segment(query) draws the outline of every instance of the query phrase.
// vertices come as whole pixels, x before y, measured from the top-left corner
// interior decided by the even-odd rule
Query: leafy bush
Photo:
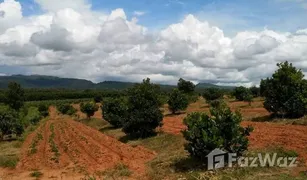
[[[77,111],[72,105],[68,104],[58,104],[57,107],[58,111],[63,114],[70,115],[72,115],[76,113]]]
[[[0,108],[0,136],[2,140],[3,135],[15,134],[20,135],[23,133],[24,129],[21,121],[19,117],[19,115],[15,110],[5,106]]]
[[[159,97],[159,86],[150,83],[150,79],[148,77],[145,81],[144,79],[142,84],[137,84],[132,88],[128,90],[128,111],[127,118],[123,125],[123,131],[127,134],[133,137],[146,137],[154,134],[155,130],[158,126],[162,126],[163,115],[159,108],[160,104]]]
[[[98,112],[98,107],[99,109],[98,105],[97,105],[93,102],[89,102],[87,103],[81,103],[80,106],[81,112],[85,113],[87,116],[89,118],[94,115],[97,110]]]
[[[209,88],[207,89],[206,89],[202,95],[206,100],[209,104],[211,102],[209,101],[219,100],[217,99],[222,99],[224,94],[223,91],[217,88]]]
[[[247,97],[245,96],[249,96],[251,93],[249,89],[242,86],[238,87],[236,87],[233,92],[234,97],[239,101],[245,101],[243,100]]]
[[[18,111],[22,106],[23,106],[25,97],[24,96],[24,91],[18,83],[14,82],[10,82],[8,85],[8,89],[5,94],[5,104],[9,106],[9,107]]]
[[[49,115],[49,109],[47,105],[41,103],[40,105],[39,103],[38,110],[40,112],[41,116],[46,117]]]
[[[307,100],[307,81],[303,79],[304,75],[301,70],[296,69],[291,63],[285,62],[277,65],[279,69],[272,75],[272,77],[261,81],[261,91],[265,98],[264,107],[270,112],[274,113],[275,115],[296,118],[302,117],[306,114]]]
[[[102,100],[102,96],[100,95],[96,95],[94,98],[94,102],[96,103],[100,103]]]
[[[177,111],[181,110],[185,110],[188,106],[189,103],[187,97],[177,89],[174,89],[171,93],[168,101],[169,109],[174,115]]]
[[[252,86],[250,89],[250,91],[253,97],[256,98],[254,97],[259,97],[261,95],[260,92],[260,88],[255,86]]]
[[[26,115],[24,118],[24,122],[27,127],[30,124],[35,125],[40,121],[41,117],[41,115],[37,107],[29,107]]]
[[[112,99],[104,100],[103,105],[101,108],[103,113],[103,118],[107,121],[113,126],[117,128],[123,126],[123,123],[125,119],[127,116],[127,104],[123,98],[114,98]]]
[[[246,94],[244,97],[244,101],[249,103],[250,107],[253,100],[253,97],[255,97],[251,94]]]
[[[232,153],[237,153],[239,157],[243,152],[247,150],[248,146],[248,137],[252,129],[251,127],[245,128],[241,127],[239,123],[243,120],[239,113],[232,113],[230,108],[224,106],[220,106],[217,108],[210,108],[211,116],[210,116],[205,113],[193,113],[189,115],[184,119],[184,123],[188,128],[183,132],[184,138],[188,141],[184,148],[191,154],[191,156],[205,161],[206,156],[214,149],[218,148],[227,152]]]
[[[180,78],[178,82],[177,86],[179,90],[186,94],[190,94],[194,92],[195,91],[195,87],[196,87],[191,81],[187,81],[181,78]]]

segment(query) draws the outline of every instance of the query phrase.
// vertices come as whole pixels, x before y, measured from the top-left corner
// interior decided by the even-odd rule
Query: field
[[[158,136],[142,139],[130,139],[119,129],[112,128],[108,123],[101,119],[102,113],[100,109],[89,121],[84,114],[78,111],[76,116],[72,117],[59,114],[53,106],[49,108],[50,116],[42,121],[37,128],[33,127],[22,144],[20,141],[0,142],[0,164],[8,168],[0,168],[0,179],[128,179],[249,179],[253,180],[260,179],[307,179],[307,128],[305,124],[305,118],[292,120],[278,119],[268,121],[270,115],[262,106],[263,99],[258,98],[250,106],[245,102],[237,102],[231,99],[226,101],[233,111],[238,110],[242,113],[244,121],[241,126],[253,125],[255,131],[249,136],[250,144],[248,154],[271,152],[277,152],[282,155],[291,157],[298,154],[299,160],[299,166],[295,168],[262,167],[252,168],[233,168],[214,171],[205,171],[202,165],[190,158],[184,148],[185,141],[180,132],[185,128],[182,121],[188,113],[197,111],[204,112],[209,112],[209,107],[202,98],[190,105],[186,112],[174,115],[170,114],[166,104],[163,108],[164,112],[164,126],[158,130]],[[80,109],[79,104],[74,104],[74,108]]]

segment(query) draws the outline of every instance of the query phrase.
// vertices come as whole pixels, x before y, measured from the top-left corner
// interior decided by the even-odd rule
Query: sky
[[[242,85],[247,86],[258,85],[261,79],[270,76],[276,69],[276,64],[288,60],[303,71],[307,76],[307,0],[259,0],[255,1],[235,0],[140,0],[133,1],[118,0],[0,0],[0,75],[24,74],[28,75],[35,74],[87,79],[96,82],[112,80],[139,82],[148,76],[153,82],[165,84],[175,84],[180,77],[197,83],[202,82],[209,82],[221,85]]]

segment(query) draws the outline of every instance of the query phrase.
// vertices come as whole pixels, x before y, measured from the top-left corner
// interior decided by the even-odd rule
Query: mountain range
[[[27,75],[13,75],[11,76],[0,76],[0,89],[4,89],[7,88],[9,82],[13,81],[19,83],[24,88],[28,88],[51,89],[56,89],[60,88],[67,89],[81,89],[79,90],[87,89],[91,89],[112,90],[119,90],[126,89],[131,87],[136,83],[128,82],[110,81],[106,81],[98,83],[94,83],[88,80],[71,78],[62,78],[53,76],[33,75],[25,76]],[[219,88],[224,89],[232,89],[235,87],[227,86],[218,86],[213,84],[207,83],[200,83],[196,85],[196,89],[203,89],[211,87]],[[160,85],[162,89],[171,89],[175,87],[174,85]]]

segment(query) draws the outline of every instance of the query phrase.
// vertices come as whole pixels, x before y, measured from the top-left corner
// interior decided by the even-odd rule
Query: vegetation
[[[181,93],[178,89],[174,89],[171,93],[169,97],[168,103],[169,109],[174,115],[177,111],[184,110],[188,107],[189,102],[185,94]]]
[[[98,105],[97,105],[93,102],[90,102],[86,103],[82,103],[80,104],[80,108],[81,112],[85,113],[86,114],[88,119],[90,119],[90,117],[94,115],[97,110],[98,112],[98,107],[99,109]]]
[[[41,118],[41,114],[38,109],[37,107],[29,107],[27,110],[27,112],[23,119],[23,122],[26,127],[30,125],[35,125],[39,123],[37,122],[39,122]]]
[[[268,111],[273,113],[276,115],[286,117],[296,118],[304,116],[306,114],[307,100],[307,80],[303,79],[304,75],[301,70],[296,69],[291,63],[286,62],[277,64],[278,68],[279,68],[271,77],[261,81],[261,91],[265,99],[264,106]]]
[[[243,100],[247,99],[247,97],[251,95],[251,93],[250,89],[246,88],[247,87],[239,86],[241,87],[236,87],[233,92],[234,97],[239,101],[245,101]]]
[[[68,104],[58,104],[57,107],[58,111],[63,114],[70,115],[72,115],[76,113],[77,111],[72,105]]]
[[[127,113],[128,106],[127,108],[127,103],[124,98],[116,98],[112,99],[106,100],[103,102],[103,106],[101,106],[104,120],[105,120],[110,123],[110,124],[116,128],[122,127],[125,120],[127,116],[128,111]]]
[[[19,117],[19,114],[15,110],[5,106],[0,108],[0,140],[3,140],[3,136],[5,135],[16,134],[19,136],[23,133],[24,130],[23,125]]]
[[[41,116],[46,117],[49,115],[49,107],[45,104],[41,103],[40,105],[39,103],[38,110],[40,112]]]
[[[186,150],[191,154],[191,156],[201,160],[205,160],[207,155],[214,149],[218,148],[230,153],[237,153],[239,157],[243,152],[247,150],[248,146],[248,139],[247,137],[252,130],[252,127],[245,128],[241,127],[240,123],[242,120],[240,113],[232,113],[229,107],[222,105],[216,108],[210,108],[211,116],[204,113],[193,113],[189,115],[184,119],[184,123],[187,127],[187,130],[183,131],[183,135],[188,142],[185,146]]]
[[[146,137],[154,134],[156,128],[162,125],[163,116],[161,111],[159,108],[160,104],[159,99],[159,86],[150,83],[150,79],[148,78],[145,80],[143,80],[143,83],[135,85],[133,88],[129,89],[128,94],[128,111],[127,118],[123,126],[123,131],[127,134],[133,137]]]
[[[51,150],[54,154],[54,155],[51,160],[55,161],[57,164],[59,161],[59,159],[60,153],[56,144],[54,140],[55,136],[54,128],[54,124],[51,124],[50,127],[51,134],[49,138],[49,142]]]
[[[43,173],[37,170],[34,171],[30,173],[30,177],[34,177],[38,179],[39,178],[44,175],[43,174]]]
[[[8,84],[8,89],[5,94],[5,104],[9,106],[11,108],[18,111],[23,105],[24,103],[24,91],[21,87],[20,85],[15,82],[12,82]]]
[[[187,81],[181,78],[180,78],[178,82],[177,86],[179,90],[186,94],[189,94],[194,93],[195,89],[196,86],[190,81]]]
[[[250,88],[249,88],[251,93],[254,98],[261,96],[260,89],[259,87],[253,86]]]
[[[96,103],[100,103],[102,100],[103,99],[101,95],[100,96],[99,94],[95,96],[94,99],[95,104]]]
[[[207,89],[206,89],[202,95],[206,100],[209,104],[212,101],[220,99],[222,99],[224,94],[222,90],[217,88],[209,88]]]

